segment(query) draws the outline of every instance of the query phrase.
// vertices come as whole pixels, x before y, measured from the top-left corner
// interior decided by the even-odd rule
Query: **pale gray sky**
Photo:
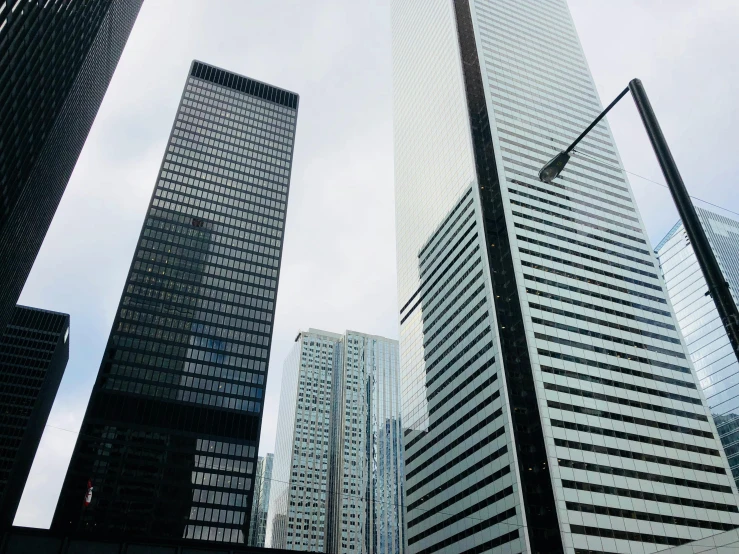
[[[397,338],[392,147],[392,98],[389,0],[366,2],[329,0],[146,0],[20,302],[24,304],[71,313],[70,360],[15,521],[17,525],[48,527],[116,309],[190,63],[195,58],[299,93],[301,97],[285,242],[260,453],[273,452],[282,363],[299,329],[313,327],[339,332],[350,329]],[[739,212],[736,97],[739,90],[739,3],[735,0],[570,0],[570,7],[603,102],[607,104],[634,76],[642,79],[691,193]],[[609,117],[626,169],[663,183],[632,102],[625,98]],[[658,242],[677,219],[667,190],[633,176],[631,181],[652,241]]]

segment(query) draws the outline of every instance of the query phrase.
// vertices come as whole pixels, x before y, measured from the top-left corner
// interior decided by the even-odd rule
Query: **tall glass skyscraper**
[[[156,536],[245,543],[248,531],[280,265],[298,101],[293,93],[195,61],[191,66],[152,198],[51,527],[68,532]],[[82,502],[90,485],[93,493],[88,506]]]
[[[397,254],[405,467],[407,544],[410,554],[501,552],[651,552],[739,526],[736,488],[659,275],[659,270],[606,121],[593,128],[563,175],[552,186],[539,183],[536,172],[590,123],[602,108],[565,0],[392,0]]]
[[[707,295],[707,286],[691,244],[685,232],[682,222],[678,222],[655,249],[675,313],[702,388],[711,411],[735,480],[739,480],[739,364],[711,297]],[[729,284],[735,302],[739,302],[739,222],[701,208],[696,208],[700,220],[726,280]]]
[[[88,2],[65,0],[9,0],[0,2],[0,148],[0,289],[0,333],[13,315],[15,307],[97,113],[142,4],[143,0],[99,0]]]
[[[284,367],[274,471],[266,541],[267,546],[292,550],[336,553],[401,554],[404,550],[402,497],[403,470],[398,371],[398,342],[391,339],[349,331],[344,335],[311,329],[300,333]]]
[[[0,339],[0,529],[11,527],[40,441],[69,358],[70,316],[66,314],[22,306],[17,306],[11,319]]]
[[[272,480],[272,471],[274,463],[274,454],[270,453],[263,457],[259,457],[257,466],[254,490],[253,506],[251,516],[249,546],[264,547],[265,543],[267,519]]]

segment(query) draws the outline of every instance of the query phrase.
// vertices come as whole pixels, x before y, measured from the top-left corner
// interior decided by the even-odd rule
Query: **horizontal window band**
[[[498,408],[497,410],[475,425],[467,431],[443,447],[449,449],[456,447],[502,415],[502,408]],[[438,437],[434,437],[437,439],[431,441],[412,454],[406,456],[406,467],[410,467],[413,461],[432,447],[442,448],[439,443]],[[469,411],[458,421],[465,421],[481,411],[491,400],[487,399],[480,404]],[[419,437],[426,438],[431,432],[425,432]],[[451,426],[445,430],[448,432],[453,430]],[[406,445],[406,452],[408,448]]]
[[[444,253],[454,249],[449,249],[449,246],[455,238],[466,235],[474,226],[474,222],[465,233],[462,233],[462,229],[467,222],[474,216],[474,209],[467,212],[462,211],[449,228],[445,231],[443,235],[439,237],[439,243],[452,232],[446,243],[442,246],[440,251],[430,261],[429,259],[434,250],[432,250],[425,259],[419,261],[420,277],[423,279],[430,268]],[[454,227],[465,214],[466,212],[467,216],[457,229]],[[473,202],[471,198],[465,210],[471,206]]]
[[[585,289],[564,283],[543,278],[526,273],[524,273],[524,279],[548,285],[557,288],[593,297],[606,301],[665,316],[666,317],[672,317],[669,312],[634,302],[629,300],[608,295],[592,290]],[[534,266],[530,264],[524,263],[525,266],[540,269],[538,266]],[[566,273],[564,277],[570,277]],[[542,271],[546,271],[544,268]]]
[[[450,380],[454,379],[463,371],[469,367],[473,363],[494,347],[492,341],[482,346],[480,350],[466,361],[466,362],[455,371],[454,375],[449,378],[441,385],[432,392],[431,392],[427,398],[429,401],[441,390],[449,384]],[[426,388],[427,390],[440,378],[445,375],[446,370],[454,365],[460,358],[456,357],[446,365],[432,377],[428,378],[426,384]],[[476,344],[483,335],[479,335],[474,342],[470,344],[466,353]],[[495,360],[494,358],[490,362],[490,366]]]
[[[566,488],[637,499],[656,502],[672,504],[725,512],[739,513],[739,508],[735,505],[731,505],[682,497],[672,496],[648,492],[637,489],[627,489],[602,485],[591,483],[578,482],[569,480],[562,480],[562,486]]]
[[[447,297],[441,297],[438,301],[432,308],[423,310],[423,334],[426,335],[439,323],[440,319],[431,317],[436,311],[447,299]],[[477,284],[482,279],[483,273],[481,269],[470,281],[447,305],[449,307],[458,305],[459,300],[464,297],[471,287]],[[456,282],[449,292],[456,291],[460,285],[470,274],[475,269],[480,265],[481,260],[478,258],[473,266],[468,269]],[[472,297],[476,296],[484,290],[485,284],[481,282],[477,289],[468,296]],[[427,327],[424,326],[428,323]]]
[[[654,404],[645,403],[627,398],[607,395],[590,391],[577,389],[572,387],[568,387],[545,382],[544,389],[566,394],[608,402],[642,409],[647,411],[651,411],[668,414],[704,422],[708,422],[708,418],[704,415]]]
[[[631,347],[670,356],[681,359],[687,359],[683,353],[657,347],[651,345],[617,337],[573,326],[532,317],[532,323],[558,329],[581,335]]]
[[[563,225],[551,220],[545,220],[528,214],[524,214],[513,209],[512,214],[517,217],[564,231],[580,236],[622,248],[648,256],[649,252],[635,246],[630,245],[596,234]],[[529,207],[524,204],[518,204],[523,207]],[[572,220],[573,223],[578,224],[578,221]],[[600,230],[600,228],[595,229]]]
[[[567,404],[549,400],[548,399],[547,404],[550,408],[593,416],[616,421],[620,421],[669,431],[712,439],[716,438],[710,432],[683,426],[665,423],[654,420],[649,420],[619,413],[610,412],[603,410]]]
[[[652,389],[620,381],[616,381],[600,377],[547,366],[540,366],[543,372],[566,377],[613,387],[642,393],[692,404],[702,406],[702,401],[698,398],[690,397],[656,389]]]
[[[439,226],[439,229],[443,228],[449,220],[453,217],[455,212],[462,206],[465,200],[471,193],[473,189],[469,188],[465,193],[457,202],[450,212],[442,222]],[[421,259],[424,255],[427,249],[433,245],[430,241],[429,243],[421,248],[418,255],[421,263],[424,263],[424,259]],[[435,245],[428,254],[429,256],[436,247]]]
[[[644,239],[630,235],[593,223],[580,220],[568,215],[558,213],[536,206],[531,205],[511,198],[509,201],[511,205],[516,206],[561,219],[568,222],[594,229],[638,243],[645,243]]]
[[[530,302],[529,307],[543,312],[558,315],[572,319],[589,323],[616,330],[630,333],[655,339],[662,341],[680,345],[679,339],[659,334],[601,319],[536,303]],[[615,316],[620,314],[611,314]]]
[[[527,287],[527,292],[531,297],[536,296],[549,299],[571,305],[616,316],[666,329],[676,331],[675,327],[670,324],[634,315],[621,310],[617,310],[594,304],[587,303],[573,298],[561,296],[547,292]]]
[[[562,467],[625,477],[649,481],[658,482],[698,489],[733,494],[732,488],[727,486],[685,479],[664,475],[650,473],[590,463],[560,459],[557,464]]]
[[[673,537],[634,532],[623,531],[570,524],[570,529],[571,533],[576,534],[585,535],[629,541],[678,546],[692,541],[692,539],[684,539]]]
[[[723,467],[712,466],[704,464],[689,462],[672,458],[668,458],[626,450],[560,439],[554,438],[555,445],[560,447],[604,454],[612,456],[635,460],[639,460],[664,465],[723,475],[727,472]]]
[[[507,445],[504,445],[491,454],[480,460],[473,465],[468,467],[419,499],[406,505],[408,510],[414,509],[435,496],[447,490],[453,485],[463,480],[481,469],[485,468],[494,461],[507,453]],[[453,467],[462,461],[469,459],[471,455],[493,442],[505,434],[504,426],[496,430],[447,463],[443,465],[435,471],[428,474],[420,481],[408,487],[407,494],[411,494],[434,479],[446,473]],[[406,474],[406,478],[410,478],[433,462],[439,461],[436,458],[428,461]],[[510,472],[510,466],[506,466],[499,471]]]
[[[632,361],[644,364],[680,372],[690,374],[690,369],[685,367],[646,358],[638,356],[585,344],[539,333],[535,333],[535,337],[542,340],[576,348],[586,350]]]
[[[488,516],[478,523],[460,532],[450,536],[444,537],[443,541],[420,551],[419,554],[429,554],[438,550],[443,549],[456,542],[473,534],[496,525],[506,520],[516,516],[516,508],[512,507],[493,516]],[[489,505],[513,494],[512,486],[497,494],[490,498],[480,502],[445,520],[425,530],[420,534],[408,537],[408,545],[411,545],[440,531],[444,528],[464,519],[468,519],[469,515],[484,508]]]
[[[533,251],[519,247],[519,252],[525,254],[582,270],[587,271],[610,278],[662,292],[663,290],[660,284],[654,284],[604,270],[588,265],[566,260],[546,253]],[[552,248],[549,244],[528,240],[525,242],[531,242],[538,245]],[[593,259],[592,257],[580,256],[593,261],[597,261],[600,263],[606,263],[601,260]],[[609,264],[613,267],[622,269],[625,267],[618,264]],[[648,274],[656,280],[658,279],[657,274]],[[555,248],[559,250],[569,254],[567,250]]]
[[[476,483],[468,487],[462,491],[452,496],[448,497],[441,503],[431,508],[422,511],[422,513],[414,518],[410,518],[407,525],[408,529],[414,527],[423,521],[458,502],[473,495],[481,490],[486,486],[495,482],[504,475],[510,472],[508,465],[505,468],[488,475]],[[499,499],[504,497],[511,493],[504,493],[505,489],[487,500],[497,497]]]

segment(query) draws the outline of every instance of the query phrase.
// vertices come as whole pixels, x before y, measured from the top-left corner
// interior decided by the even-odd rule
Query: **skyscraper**
[[[4,107],[0,115],[0,284],[0,333],[11,318],[16,304],[89,132],[137,16],[143,0],[101,0],[93,2],[73,2],[69,0],[9,0],[0,4],[0,105]]]
[[[410,554],[490,552],[650,552],[739,526],[736,489],[662,283],[659,271],[606,121],[602,122],[587,135],[564,174],[549,186],[536,179],[539,168],[580,133],[602,109],[565,0],[394,0],[392,4],[397,255],[406,490],[407,545]]]
[[[69,339],[70,315],[21,306],[17,306],[11,319],[0,339],[0,438],[0,524],[0,528],[9,527],[13,521],[40,441],[69,357]]]
[[[257,465],[253,504],[251,515],[250,533],[249,546],[265,547],[265,541],[268,509],[272,482],[272,472],[274,461],[274,454],[270,453],[263,457],[259,457]]]
[[[398,554],[404,552],[402,497],[403,468],[398,371],[398,342],[391,339],[349,331],[344,335],[311,329],[299,334],[294,348],[284,365],[273,482],[267,532],[267,546],[304,551],[319,551],[335,553]]]
[[[168,537],[244,543],[247,537],[281,257],[298,102],[298,95],[194,60],[189,72],[162,165],[52,524],[53,530]],[[81,502],[90,485],[93,493],[88,506]]]
[[[678,222],[655,249],[674,310],[699,380],[712,414],[735,480],[739,479],[739,364],[712,299],[707,294],[707,286],[691,244],[685,232],[682,222]],[[735,302],[739,301],[739,222],[701,208],[696,208],[700,220],[726,280],[729,284]]]

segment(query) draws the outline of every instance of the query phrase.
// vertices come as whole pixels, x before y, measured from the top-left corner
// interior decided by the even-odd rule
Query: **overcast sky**
[[[265,407],[260,454],[273,451],[283,362],[299,330],[314,327],[337,332],[349,329],[397,338],[392,147],[392,98],[389,0],[146,0],[20,301],[25,305],[71,313],[70,360],[15,521],[17,525],[48,527],[107,339],[191,60],[197,59],[301,94],[284,250]],[[570,7],[603,103],[607,104],[634,76],[642,79],[690,192],[739,213],[739,173],[737,96],[739,92],[739,1],[727,0],[570,0]],[[632,103],[625,98],[609,118],[626,170],[659,182],[664,182]],[[633,175],[630,179],[653,245],[657,243],[677,219],[668,191]]]

